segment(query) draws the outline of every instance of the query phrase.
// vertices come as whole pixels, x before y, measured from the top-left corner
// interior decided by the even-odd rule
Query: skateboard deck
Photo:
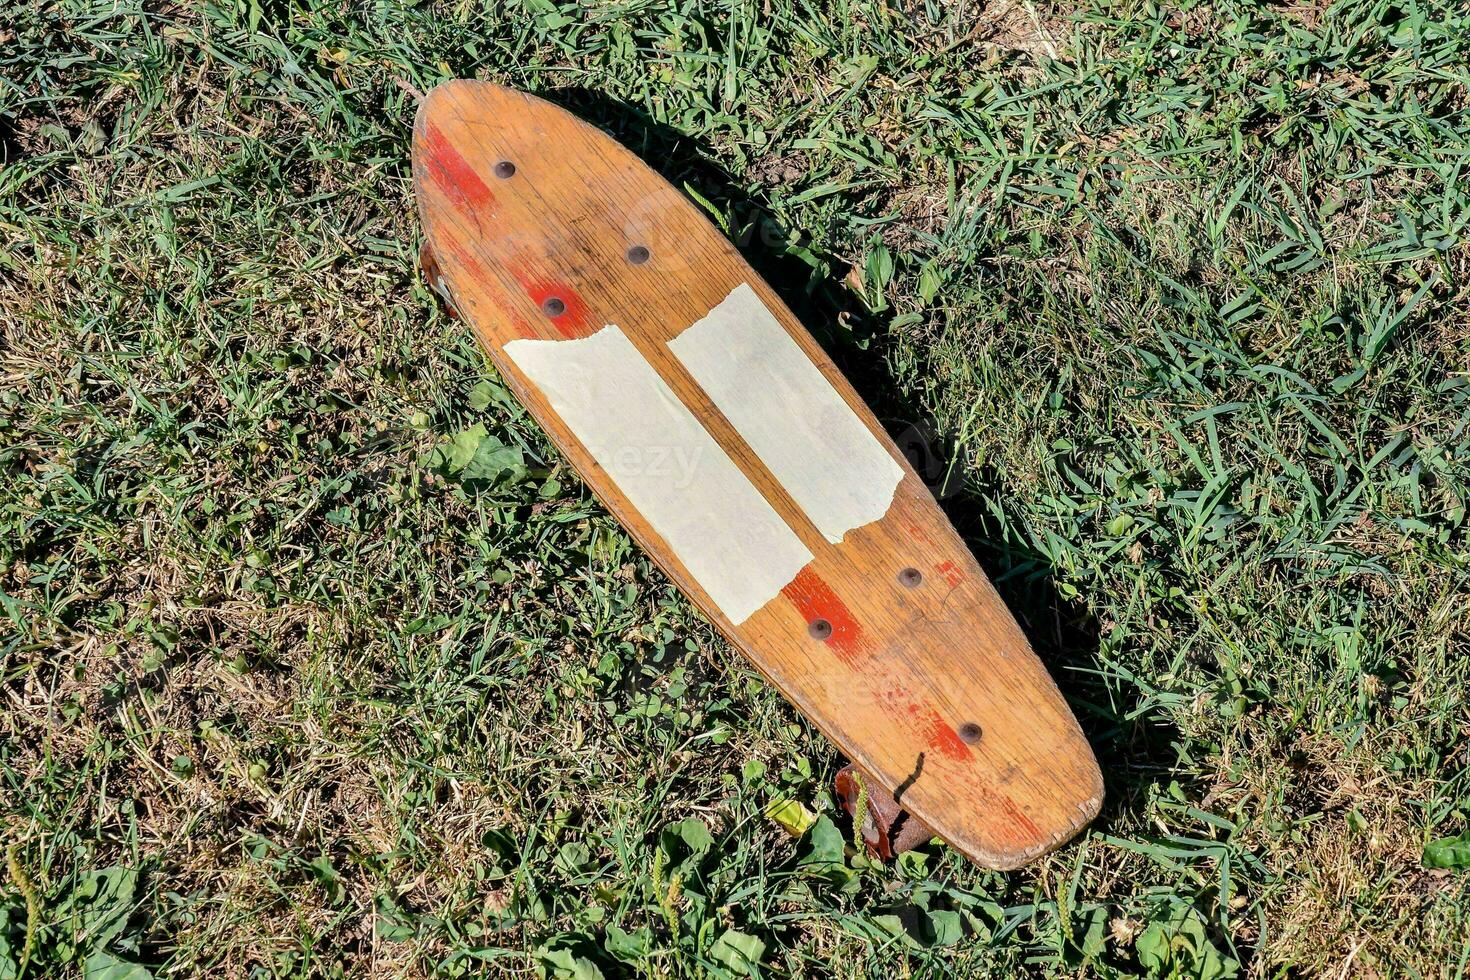
[[[850,758],[864,779],[979,865],[1014,869],[1069,839],[1097,814],[1102,796],[1101,774],[1078,724],[1017,624],[921,480],[820,346],[724,236],[685,197],[610,136],[545,101],[489,83],[457,79],[434,88],[419,105],[412,142],[413,174],[426,248],[425,274],[473,330],[506,382],[597,496],[671,579],[751,662]]]

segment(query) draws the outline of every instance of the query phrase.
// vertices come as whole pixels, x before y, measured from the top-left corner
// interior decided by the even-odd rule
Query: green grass
[[[1470,493],[1470,13],[1448,3],[1099,5],[513,0],[509,4],[9,2],[0,7],[0,684],[0,810],[13,868],[0,886],[0,977],[15,976],[31,931],[30,976],[533,975],[743,975],[806,975],[1460,976],[1470,959],[1470,893],[1463,870],[1422,867],[1424,844],[1467,828],[1467,504]],[[608,128],[706,205],[816,332],[894,430],[930,425],[951,464],[944,502],[1051,667],[1090,735],[1109,783],[1104,812],[1084,837],[1021,873],[983,873],[939,846],[884,868],[847,854],[829,788],[837,753],[713,633],[596,505],[419,280],[407,145],[415,90],[452,76],[484,77],[544,94]],[[796,841],[762,811],[794,798],[825,819]],[[467,481],[442,448],[455,437],[490,463]]]

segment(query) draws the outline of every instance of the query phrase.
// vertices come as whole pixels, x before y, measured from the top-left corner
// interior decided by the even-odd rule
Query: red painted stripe
[[[949,758],[958,760],[970,758],[971,749],[959,736],[955,728],[945,722],[936,709],[926,705],[920,711],[921,726],[927,734],[929,744],[939,753]]]
[[[945,723],[938,711],[931,706],[917,701],[905,691],[898,689],[890,689],[880,693],[879,697],[885,709],[890,713],[922,733],[929,749],[948,758],[961,760],[971,757],[970,747],[959,737],[955,728]]]
[[[425,165],[429,174],[444,193],[462,207],[473,208],[493,206],[495,202],[495,195],[465,159],[434,124],[430,122],[426,126],[424,135]]]
[[[937,569],[941,574],[947,583],[952,587],[957,587],[964,581],[965,576],[962,570],[952,561],[946,561],[937,566]]]
[[[477,258],[459,243],[450,239],[443,244],[444,250],[463,270],[474,278],[477,284],[490,294],[502,315],[517,337],[533,339],[538,336],[530,325],[516,312],[510,298],[496,279]],[[505,342],[506,338],[494,338],[500,343]]]
[[[825,581],[808,565],[802,569],[792,581],[782,589],[782,594],[793,603],[809,625],[818,620],[825,620],[832,626],[832,632],[825,642],[846,665],[856,667],[869,646],[862,627],[846,606]]]
[[[561,300],[565,308],[563,313],[555,317],[548,317],[550,324],[566,339],[578,339],[595,333],[599,328],[588,307],[576,291],[568,285],[542,275],[522,262],[511,267],[512,273],[531,299],[539,308],[549,299],[555,298]]]

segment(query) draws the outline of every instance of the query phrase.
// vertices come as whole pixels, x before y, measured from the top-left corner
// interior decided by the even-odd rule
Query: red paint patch
[[[911,536],[926,545],[932,546],[932,540],[926,531],[918,524],[912,521],[905,521],[904,526]]]
[[[551,299],[559,299],[564,305],[564,311],[559,315],[547,318],[553,327],[566,339],[577,339],[591,335],[599,328],[585,303],[569,285],[552,280],[537,273],[523,265],[512,267],[512,273],[538,308],[544,308],[544,304]]]
[[[955,728],[945,723],[938,711],[931,706],[917,701],[905,691],[890,688],[878,695],[885,709],[899,720],[921,732],[927,747],[938,754],[951,759],[962,760],[969,758],[971,754],[970,747],[959,737]]]
[[[952,561],[946,561],[937,566],[937,569],[948,584],[952,587],[957,587],[964,581],[965,576],[962,570]]]
[[[437,127],[432,122],[427,124],[424,136],[425,155],[424,159],[426,170],[443,192],[460,206],[472,208],[491,206],[495,203],[495,195],[464,158],[454,147]]]
[[[920,721],[929,743],[935,751],[949,758],[960,760],[969,758],[971,754],[970,748],[959,736],[955,728],[947,724],[936,710],[931,707],[920,708]]]
[[[781,592],[794,604],[808,625],[818,620],[826,620],[833,629],[826,641],[846,666],[859,669],[870,644],[860,624],[828,584],[808,564]],[[972,749],[933,705],[918,700],[902,689],[888,688],[875,691],[878,706],[899,725],[919,733],[927,750],[950,760],[963,761],[973,758]],[[1045,835],[1006,794],[986,786],[978,786],[985,805],[1000,817],[996,831],[1007,838],[1008,845],[1017,849],[1033,846],[1043,840]],[[964,579],[963,573],[950,561],[939,567],[953,586]]]
[[[516,337],[534,339],[538,335],[525,320],[515,312],[511,299],[497,280],[479,260],[458,242],[449,239],[443,246],[446,254],[469,275],[473,277],[479,286],[489,293]],[[507,338],[494,338],[500,343]]]
[[[933,706],[919,702],[906,692],[898,689],[889,689],[879,693],[878,698],[884,710],[899,722],[913,727],[922,733],[928,749],[943,757],[957,761],[965,761],[972,757],[971,747],[960,738],[955,728],[947,723]],[[984,798],[985,805],[1003,817],[1005,822],[999,829],[1007,833],[1007,843],[1018,849],[1033,845],[1044,838],[1042,831],[1025,815],[1007,794],[981,785],[978,789]]]
[[[1003,794],[997,793],[995,803],[1008,819],[1025,835],[1022,839],[1023,845],[1042,841],[1045,836],[1040,828],[1023,813],[1010,797]]]
[[[862,627],[829,585],[808,565],[802,569],[790,583],[782,589],[782,594],[793,603],[809,625],[818,620],[826,620],[833,631],[825,641],[846,665],[856,667],[862,655],[867,651],[868,643]]]

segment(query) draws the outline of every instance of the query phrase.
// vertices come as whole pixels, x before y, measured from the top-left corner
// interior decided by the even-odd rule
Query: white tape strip
[[[881,518],[887,512],[904,471],[746,283],[739,285],[705,317],[670,341],[671,349],[729,421],[831,543],[839,543],[847,531]]]
[[[777,594],[814,557],[618,327],[609,325],[589,337],[564,341],[516,340],[504,345],[504,352],[544,396],[566,425],[731,622],[738,625]]]

